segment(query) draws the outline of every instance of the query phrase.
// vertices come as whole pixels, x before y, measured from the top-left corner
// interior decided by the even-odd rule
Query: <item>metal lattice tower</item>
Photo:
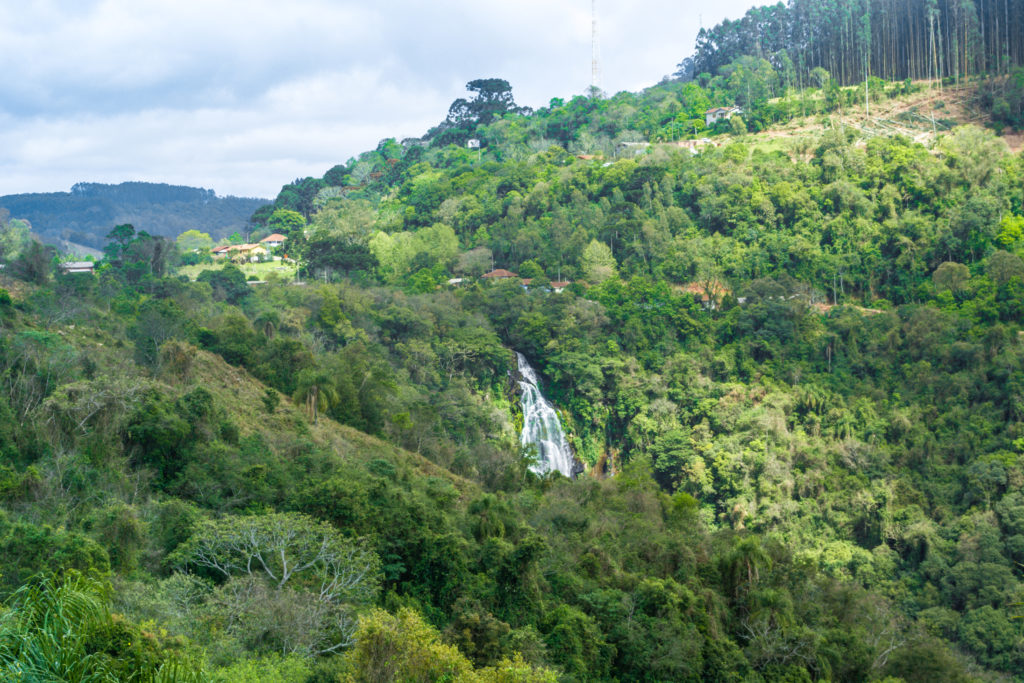
[[[599,50],[596,5],[596,0],[592,0],[592,80],[591,87],[596,93],[600,88]]]

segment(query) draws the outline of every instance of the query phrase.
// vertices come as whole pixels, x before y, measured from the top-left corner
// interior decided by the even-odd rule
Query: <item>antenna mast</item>
[[[599,56],[598,36],[597,27],[596,0],[592,0],[592,82],[591,84],[592,94],[596,94],[600,89]]]

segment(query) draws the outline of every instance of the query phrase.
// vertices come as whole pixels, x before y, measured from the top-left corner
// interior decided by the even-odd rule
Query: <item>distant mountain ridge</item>
[[[173,237],[188,229],[198,229],[218,240],[236,231],[244,232],[249,219],[255,210],[271,202],[260,198],[218,197],[213,190],[157,183],[125,182],[120,184],[76,183],[69,192],[34,193],[0,196],[0,207],[6,208],[12,216],[29,220],[35,233],[45,240],[66,249],[72,244],[100,250],[106,241],[105,236],[116,224],[131,223],[138,230],[152,234]]]

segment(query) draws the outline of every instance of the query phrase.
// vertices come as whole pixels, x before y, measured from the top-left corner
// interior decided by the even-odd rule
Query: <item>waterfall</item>
[[[554,408],[540,392],[538,379],[535,372],[521,353],[516,352],[520,377],[521,399],[523,414],[523,427],[520,441],[524,445],[536,445],[539,461],[531,470],[540,475],[556,470],[571,479],[574,468],[574,457]]]

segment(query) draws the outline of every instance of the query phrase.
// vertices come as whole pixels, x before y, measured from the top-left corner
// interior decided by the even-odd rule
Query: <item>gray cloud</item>
[[[206,186],[224,194],[273,196],[284,182],[306,175],[317,174],[388,137],[419,135],[443,118],[449,104],[472,78],[496,76],[509,79],[521,104],[543,106],[551,98],[583,93],[590,82],[590,3],[585,0],[520,0],[512,4],[464,0],[355,2],[331,0],[294,0],[284,3],[261,0],[96,0],[89,2],[54,0],[23,4],[0,0],[0,67],[6,78],[0,101],[0,193],[65,190],[74,182],[144,180]],[[705,26],[745,11],[749,0],[717,2],[715,17],[695,3],[650,0],[622,3],[598,0],[603,83],[605,91],[634,90],[656,82],[691,52],[701,10]]]

